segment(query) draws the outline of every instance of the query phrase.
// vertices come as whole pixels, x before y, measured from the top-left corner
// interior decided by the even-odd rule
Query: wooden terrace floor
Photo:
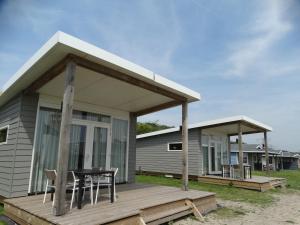
[[[117,201],[114,203],[110,203],[108,197],[107,190],[101,190],[101,197],[96,205],[90,205],[88,196],[82,209],[78,210],[75,203],[73,209],[63,216],[56,217],[52,215],[52,206],[49,195],[45,204],[42,204],[43,195],[30,196],[5,200],[4,204],[5,214],[20,224],[45,225],[55,224],[66,225],[77,225],[119,224],[130,225],[159,224],[167,222],[192,213],[201,218],[201,214],[206,213],[212,210],[216,209],[216,201],[214,193],[205,192],[193,190],[186,192],[174,187],[146,185],[138,184],[117,185]]]
[[[200,182],[213,184],[222,185],[231,185],[237,187],[254,190],[260,191],[264,191],[278,187],[284,187],[286,183],[286,179],[282,178],[269,177],[259,176],[254,176],[250,179],[241,180],[237,179],[229,178],[224,178],[220,176],[205,175],[207,176],[202,176],[198,177],[198,181]]]

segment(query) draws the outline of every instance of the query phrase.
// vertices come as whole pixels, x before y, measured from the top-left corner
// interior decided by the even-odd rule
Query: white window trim
[[[4,126],[0,128],[0,131],[6,129],[7,129],[6,141],[5,142],[1,142],[0,145],[4,145],[7,144],[8,140],[9,130],[9,125],[5,126]]]
[[[179,150],[172,150],[168,147],[170,147],[170,144],[182,144],[182,142],[171,142],[167,143],[167,148],[168,150],[166,151],[171,152],[181,152],[182,150],[183,149]]]

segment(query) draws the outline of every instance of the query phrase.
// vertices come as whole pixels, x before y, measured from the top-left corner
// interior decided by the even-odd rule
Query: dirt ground
[[[212,225],[251,225],[249,224],[263,225],[300,224],[300,192],[292,191],[288,191],[284,193],[275,194],[276,200],[274,203],[265,207],[257,206],[245,203],[217,200],[220,207],[216,212],[213,212],[205,216],[204,222],[197,221],[191,217],[172,223],[175,225],[203,225],[207,224]]]

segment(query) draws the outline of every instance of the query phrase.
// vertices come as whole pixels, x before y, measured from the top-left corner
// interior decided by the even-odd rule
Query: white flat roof
[[[272,127],[271,127],[253,119],[243,115],[237,115],[239,116],[235,116],[223,118],[212,120],[205,121],[198,123],[191,124],[189,125],[189,129],[198,128],[210,128],[215,127],[228,126],[228,124],[231,124],[237,122],[243,122],[246,124],[251,125],[260,129],[268,131],[272,131]],[[171,128],[163,130],[148,133],[139,135],[137,135],[137,139],[142,138],[153,136],[180,131],[180,127],[174,127],[176,128]]]
[[[169,80],[153,72],[115,55],[95,46],[81,40],[65,33],[59,31],[49,39],[31,58],[22,66],[0,90],[1,95],[0,100],[0,106],[16,94],[23,90],[27,87],[46,71],[68,54],[74,54],[123,72],[131,76],[167,90],[186,98],[190,102],[200,100],[200,94],[175,82]]]

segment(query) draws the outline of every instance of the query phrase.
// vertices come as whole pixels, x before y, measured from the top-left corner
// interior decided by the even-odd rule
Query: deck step
[[[156,224],[160,224],[163,223],[165,217],[167,220],[167,218],[172,217],[172,219],[176,219],[192,213],[190,206],[182,206],[180,207],[176,207],[176,208],[165,211],[147,216],[146,216],[143,218],[146,224],[152,225]],[[169,221],[168,219],[167,221]]]

